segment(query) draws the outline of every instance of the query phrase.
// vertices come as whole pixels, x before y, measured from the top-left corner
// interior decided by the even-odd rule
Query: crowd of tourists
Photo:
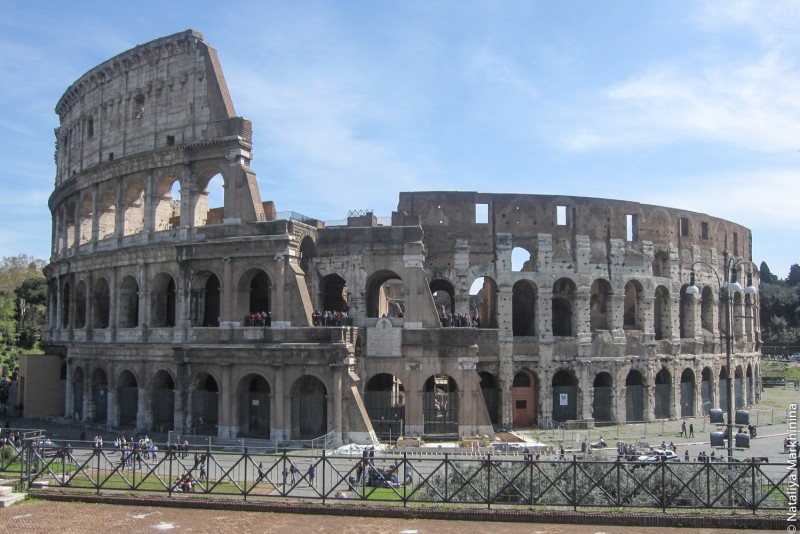
[[[452,312],[448,314],[444,312],[440,314],[440,322],[443,327],[468,327],[479,328],[479,319],[476,317],[471,317],[469,314],[465,313],[456,314]]]

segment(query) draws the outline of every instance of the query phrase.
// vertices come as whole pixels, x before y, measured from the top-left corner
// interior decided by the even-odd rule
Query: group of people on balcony
[[[252,313],[247,320],[247,326],[266,327],[271,326],[271,313],[269,312],[262,311]]]
[[[321,312],[318,310],[314,310],[312,317],[313,326],[327,326],[331,327],[346,326],[352,325],[351,319],[348,315],[347,311],[327,311]]]
[[[449,313],[443,312],[440,315],[440,321],[443,327],[470,327],[479,328],[479,320],[476,316],[471,318],[469,314],[465,313],[456,314],[452,312]]]

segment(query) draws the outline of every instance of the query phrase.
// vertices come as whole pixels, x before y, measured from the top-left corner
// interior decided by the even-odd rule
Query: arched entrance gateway
[[[240,382],[239,401],[239,432],[242,437],[270,439],[270,388],[266,379],[259,375],[251,375],[246,377]]]
[[[626,377],[626,422],[639,422],[644,421],[644,383],[642,374],[636,370],[631,370]]]
[[[108,381],[106,373],[101,369],[96,369],[92,376],[92,402],[91,419],[95,422],[103,424],[107,424],[108,404]]]
[[[710,367],[705,367],[702,372],[701,391],[702,415],[707,415],[713,406],[713,373]]]
[[[695,375],[692,369],[687,368],[681,373],[680,392],[681,417],[691,417],[695,416]]]
[[[68,415],[75,416],[78,421],[83,420],[84,382],[84,374],[82,368],[76,368],[72,375],[72,412]]]
[[[457,384],[453,378],[447,375],[442,374],[432,376],[427,379],[424,386],[423,399],[424,436],[448,438],[458,436],[459,412],[459,401]]]
[[[305,440],[319,437],[327,433],[327,394],[325,386],[317,377],[306,375],[295,381],[291,389],[291,420],[292,424],[291,439],[298,439]]]
[[[601,372],[596,375],[593,385],[594,392],[592,405],[593,413],[592,417],[597,422],[608,422],[613,420],[612,408],[613,384],[613,380],[610,374],[606,372]]]
[[[500,421],[500,394],[496,377],[490,373],[486,372],[479,372],[481,390],[490,418],[491,425],[498,425]]]
[[[168,372],[161,370],[154,376],[152,384],[152,398],[151,400],[153,429],[159,432],[163,432],[174,429],[174,410],[175,386],[173,378]]]
[[[125,428],[136,428],[137,424],[138,406],[138,387],[136,379],[132,373],[126,370],[121,373],[117,382],[117,396],[119,412],[118,415],[118,426]]]
[[[216,435],[219,418],[218,412],[219,394],[219,390],[217,382],[212,376],[206,373],[200,373],[195,380],[194,389],[191,396],[192,408],[192,433],[199,435]]]
[[[662,368],[657,374],[655,378],[655,407],[654,414],[656,419],[667,419],[671,417],[671,403],[672,393],[671,384],[672,380],[669,372],[666,368]]]
[[[527,370],[522,370],[514,376],[512,387],[513,417],[513,428],[525,428],[534,427],[538,421],[537,414],[538,402],[537,395],[536,378],[534,374]]]
[[[555,374],[552,381],[553,403],[552,417],[554,422],[561,422],[577,419],[577,406],[578,380],[571,371],[561,370]]]
[[[403,434],[405,422],[405,392],[402,383],[393,375],[386,373],[382,373],[374,376],[367,382],[364,394],[364,402],[375,433],[381,439],[391,440]]]

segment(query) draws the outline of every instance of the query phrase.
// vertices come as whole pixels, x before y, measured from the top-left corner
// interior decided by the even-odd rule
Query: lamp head
[[[695,285],[695,273],[692,269],[690,276],[690,281],[689,285],[686,289],[685,294],[692,295],[699,294],[700,292],[699,288]]]

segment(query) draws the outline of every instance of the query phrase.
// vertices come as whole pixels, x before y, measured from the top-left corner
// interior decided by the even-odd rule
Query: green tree
[[[777,276],[771,272],[766,262],[761,262],[759,270],[759,275],[761,283],[777,283],[779,280]]]
[[[790,266],[789,276],[787,276],[786,281],[787,284],[793,287],[800,285],[800,264],[794,264]]]
[[[11,295],[18,286],[25,280],[31,278],[44,278],[42,270],[46,264],[45,260],[36,259],[31,256],[25,255],[17,255],[19,256],[4,257],[0,263],[0,293],[7,295]]]

